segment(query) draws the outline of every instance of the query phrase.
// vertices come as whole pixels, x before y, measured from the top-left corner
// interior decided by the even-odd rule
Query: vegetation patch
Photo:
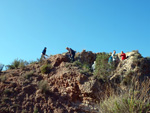
[[[108,64],[108,60],[110,56],[108,53],[100,53],[97,55],[96,62],[96,68],[94,74],[95,78],[99,79],[100,81],[100,79],[104,81],[107,81],[109,76],[110,76],[111,73],[114,69],[115,68],[113,62],[110,66],[110,64]]]
[[[75,61],[71,64],[74,66],[78,66],[76,67],[82,68],[82,63],[79,61]]]
[[[41,73],[46,74],[47,74],[51,71],[52,67],[50,64],[46,64],[44,65],[40,68],[41,72]]]
[[[80,73],[88,75],[92,75],[92,72],[90,67],[87,63],[83,63],[85,64],[82,64],[82,70],[81,68]]]
[[[121,92],[116,94],[116,92],[114,93],[110,96],[105,98],[100,104],[100,109],[101,113],[147,113],[150,109],[149,97],[150,95],[149,93],[150,79],[149,79],[145,81],[140,84],[136,79],[134,79],[128,90],[124,91],[126,92]]]
[[[6,65],[7,70],[8,69],[12,69],[23,68],[21,69],[25,68],[25,65],[26,67],[29,63],[26,61],[20,59],[19,61],[19,59],[15,59],[10,65]]]
[[[45,94],[46,93],[49,91],[49,87],[47,81],[42,80],[38,83],[38,87],[42,92],[43,93]]]
[[[22,76],[25,77],[23,78],[30,79],[31,75],[32,77],[34,73],[35,72],[31,71],[26,73]]]
[[[0,76],[0,80],[1,82],[5,82],[7,78],[4,74],[3,76]]]

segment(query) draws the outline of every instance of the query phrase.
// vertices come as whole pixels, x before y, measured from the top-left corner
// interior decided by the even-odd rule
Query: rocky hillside
[[[40,62],[26,66],[25,68],[8,70],[0,73],[0,113],[99,113],[100,111],[99,105],[100,99],[104,97],[104,93],[107,88],[107,84],[96,79],[95,78],[92,71],[89,72],[84,70],[79,63],[83,64],[84,63],[88,63],[90,67],[96,59],[96,53],[87,52],[85,50],[80,53],[77,53],[76,58],[77,62],[71,63],[69,58],[64,54],[60,54],[52,56],[46,60],[42,62]],[[144,58],[136,51],[126,53],[129,58],[123,61],[120,61],[115,71],[113,71],[111,76],[110,81],[115,84],[120,84],[123,82],[127,84],[129,82],[123,78],[138,76],[143,79],[145,76],[150,77],[150,61],[148,58]]]

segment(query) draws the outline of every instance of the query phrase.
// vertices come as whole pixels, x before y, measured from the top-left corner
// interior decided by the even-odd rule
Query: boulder
[[[88,51],[84,50],[80,53],[77,53],[75,57],[76,57],[76,61],[77,60],[79,59],[81,62],[82,63],[86,63],[90,65],[91,67],[92,65],[96,59],[96,53],[91,52],[93,51]]]

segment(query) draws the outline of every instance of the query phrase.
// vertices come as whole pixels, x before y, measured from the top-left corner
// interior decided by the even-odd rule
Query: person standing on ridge
[[[112,65],[110,64],[115,63],[116,63],[116,52],[115,49],[111,55],[108,60],[108,64]]]
[[[41,58],[47,59],[44,57],[49,55],[46,54],[47,47],[46,49],[46,46],[42,52],[42,54]]]
[[[114,50],[112,54],[112,60],[115,61],[116,61],[116,51]]]
[[[126,54],[122,51],[121,50],[121,55],[120,55],[123,61],[124,60],[126,59]]]
[[[66,47],[67,51],[68,50],[70,58],[72,59],[73,62],[74,60],[74,58],[76,51],[73,50],[73,49]]]
[[[92,66],[92,70],[95,71],[96,67],[95,69],[96,65],[96,61],[95,60]]]

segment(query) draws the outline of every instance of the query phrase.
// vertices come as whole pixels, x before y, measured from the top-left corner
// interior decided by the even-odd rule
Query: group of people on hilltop
[[[114,50],[110,57],[109,56],[108,63],[111,64],[112,62],[115,63],[118,61],[118,56],[116,55],[116,51]],[[126,55],[122,50],[121,52],[121,56],[120,54],[121,60],[125,60],[126,59]]]
[[[114,64],[115,68],[116,67],[119,61],[119,59],[117,55],[116,56],[116,51],[114,50],[110,57],[109,56],[108,63],[109,65]],[[121,52],[121,56],[120,54],[121,60],[125,60],[127,58],[125,53],[122,51]],[[92,70],[94,71],[96,66],[96,62],[95,60],[92,66]]]
[[[74,61],[74,59],[76,51],[75,51],[72,49],[68,47],[65,48],[68,50],[68,55],[71,60]],[[46,53],[47,48],[45,47],[43,51],[42,50],[41,59],[45,58],[43,59],[46,59],[45,56],[48,56]]]
[[[108,60],[108,64],[112,65],[110,64],[114,63],[116,65],[118,62],[118,55],[117,57],[116,52],[115,49],[111,55]],[[68,54],[69,58],[72,60],[73,63],[75,59],[74,59],[76,51],[75,52],[72,48],[66,47],[66,50],[68,50]],[[44,57],[49,55],[46,54],[47,47],[46,49],[46,46],[42,52],[41,58],[47,59]],[[122,51],[121,50],[121,55],[120,56],[122,60],[125,60],[126,58],[126,54]],[[94,65],[93,63],[92,67],[94,71],[96,65],[96,61],[94,61]]]

